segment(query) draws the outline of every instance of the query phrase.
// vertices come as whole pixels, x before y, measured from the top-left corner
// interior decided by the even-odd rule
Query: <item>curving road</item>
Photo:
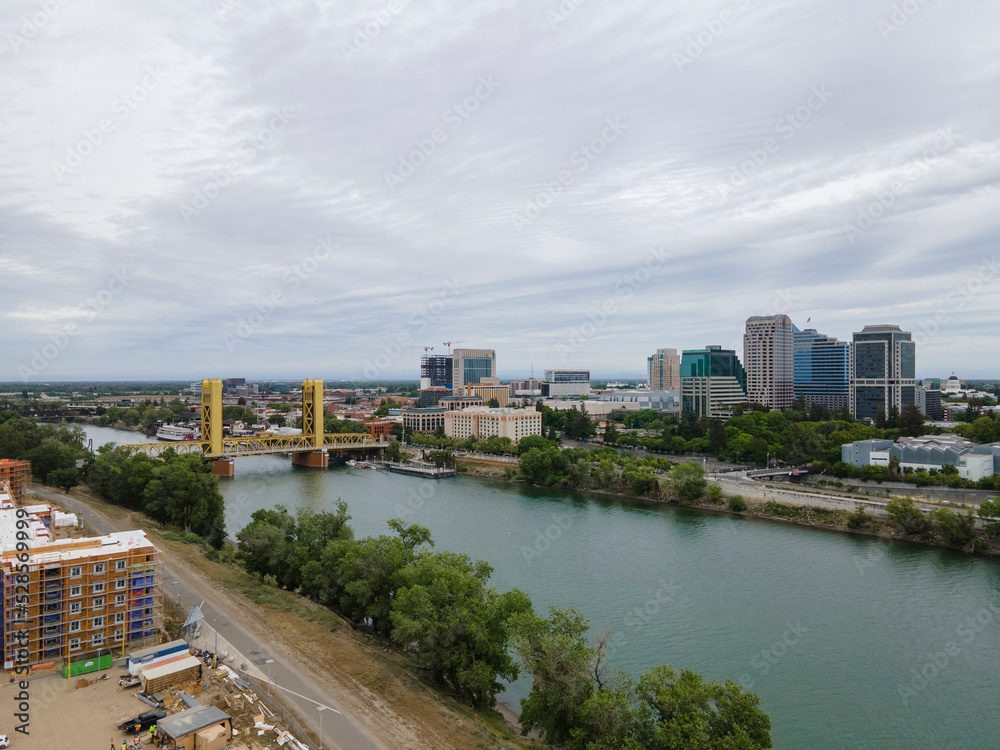
[[[296,708],[296,713],[308,723],[308,728],[318,734],[320,723],[318,706],[326,706],[322,720],[322,747],[340,750],[389,750],[386,746],[367,729],[361,721],[348,713],[348,709],[327,694],[307,676],[283,662],[281,655],[268,647],[266,634],[252,632],[237,614],[217,605],[211,588],[195,578],[182,564],[168,562],[169,555],[165,551],[160,590],[187,605],[200,604],[207,626],[217,623],[224,640],[250,659],[262,675],[269,673],[275,693],[282,691],[283,704]],[[126,530],[117,526],[108,518],[85,503],[74,498],[42,487],[32,487],[30,491],[41,499],[72,510],[89,526],[100,534]],[[264,662],[268,659],[274,659],[269,666]]]

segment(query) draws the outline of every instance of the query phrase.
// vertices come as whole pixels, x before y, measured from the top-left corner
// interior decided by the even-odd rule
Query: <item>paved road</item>
[[[185,568],[165,563],[162,573],[162,590],[174,598],[179,598],[186,608],[204,602],[201,607],[208,625],[217,624],[221,635],[239,651],[249,657],[262,674],[266,674],[268,667],[264,662],[269,658],[275,660],[269,665],[272,684],[279,686],[273,692],[284,691],[283,701],[286,706],[294,706],[313,732],[318,732],[320,723],[317,705],[324,705],[335,710],[325,710],[322,720],[323,730],[323,747],[344,750],[389,750],[386,746],[371,734],[344,706],[328,696],[307,676],[302,674],[282,661],[280,654],[271,651],[266,645],[267,635],[252,633],[236,615],[214,604],[212,590],[190,575]],[[121,530],[105,516],[84,503],[66,495],[41,487],[33,487],[31,492],[43,499],[65,507],[79,515],[90,527],[103,534]]]

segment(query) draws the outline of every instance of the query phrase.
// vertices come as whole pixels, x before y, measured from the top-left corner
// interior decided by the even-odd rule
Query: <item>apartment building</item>
[[[31,462],[6,459],[0,459],[0,485],[7,484],[13,499],[18,504],[23,504],[26,491],[30,487],[31,477]]]
[[[52,540],[44,521],[24,508],[0,509],[0,644],[5,668],[76,658],[102,651],[121,649],[156,635],[163,623],[159,588],[162,554],[140,530],[118,532],[99,537]],[[27,535],[25,526],[35,528]]]

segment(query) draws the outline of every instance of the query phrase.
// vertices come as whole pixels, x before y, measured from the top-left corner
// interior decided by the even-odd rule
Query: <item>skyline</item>
[[[14,103],[0,117],[0,278],[4,280],[0,381],[199,380],[203,377],[417,379],[422,346],[496,349],[499,375],[519,378],[551,368],[585,368],[600,377],[643,377],[646,358],[658,348],[697,349],[713,343],[741,354],[747,317],[787,313],[795,324],[847,341],[866,325],[895,324],[915,335],[918,377],[1000,378],[1000,295],[996,294],[1000,144],[995,131],[998,16],[989,2],[758,4],[747,0],[678,9],[634,1],[611,7],[581,2],[494,2],[457,10],[442,2],[287,2],[273,9],[238,0],[175,4],[167,10],[102,0],[87,5],[19,0],[0,9],[0,81]],[[366,365],[399,344],[400,350],[375,378],[364,378]]]

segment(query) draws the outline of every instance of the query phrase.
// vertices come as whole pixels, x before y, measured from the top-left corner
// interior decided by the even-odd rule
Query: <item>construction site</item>
[[[0,482],[0,631],[4,668],[27,667],[42,669],[62,661],[70,672],[74,672],[74,662],[116,651],[124,654],[126,648],[155,638],[160,633],[162,618],[159,584],[162,554],[139,529],[94,537],[81,537],[76,517],[45,505],[15,506],[15,494],[9,484]]]

